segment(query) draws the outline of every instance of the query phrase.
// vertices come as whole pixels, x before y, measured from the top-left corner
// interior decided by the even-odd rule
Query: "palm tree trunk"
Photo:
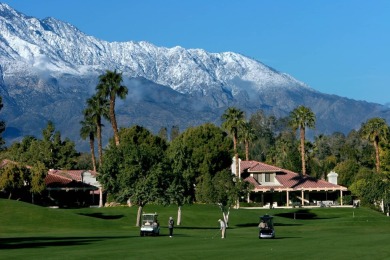
[[[239,161],[237,149],[237,138],[235,135],[233,139],[234,149],[235,156],[236,168],[236,172],[235,172],[237,177],[239,177],[240,173],[239,175]]]
[[[102,164],[102,141],[101,130],[101,126],[99,122],[97,125],[97,132],[98,150],[98,154],[99,166],[103,165]]]
[[[249,143],[246,139],[245,143],[245,147],[246,159],[248,162],[249,158]]]
[[[241,181],[240,180],[239,163],[239,158],[237,150],[237,136],[235,135],[233,139],[234,146],[235,158],[236,168],[236,172],[237,182]],[[237,210],[240,206],[239,198],[238,197],[236,204],[236,205]]]
[[[138,208],[137,216],[136,225],[137,227],[141,226],[141,216],[143,209],[143,204],[141,203]]]
[[[113,130],[116,147],[117,146],[119,145],[119,137],[117,123],[115,113],[115,95],[113,98],[111,95],[110,102],[110,118]]]
[[[301,148],[301,152],[302,168],[302,172],[303,176],[306,176],[306,171],[305,154],[305,129],[306,128],[302,127],[300,129],[300,134]]]
[[[177,225],[181,225],[181,207],[179,204],[178,208],[177,219]]]
[[[377,140],[374,141],[374,145],[376,156],[376,172],[379,172],[380,170],[380,164],[379,149],[379,145]]]
[[[90,147],[91,157],[93,169],[93,171],[97,172],[96,171],[96,160],[95,156],[94,143],[94,139],[93,135],[94,134],[90,135]]]

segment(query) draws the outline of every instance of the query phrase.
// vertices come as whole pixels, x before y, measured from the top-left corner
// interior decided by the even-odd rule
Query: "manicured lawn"
[[[221,214],[218,207],[211,205],[194,205],[184,206],[182,210],[182,226],[174,228],[174,237],[169,239],[167,225],[169,216],[177,217],[177,208],[152,205],[146,205],[145,212],[158,212],[162,229],[160,237],[139,237],[139,228],[135,227],[137,207],[68,209],[50,209],[20,202],[0,199],[0,259],[214,259],[363,259],[390,259],[390,218],[369,209],[361,208],[273,209],[243,209],[231,211],[227,238],[221,240],[217,221]],[[275,217],[276,239],[259,239],[257,227],[259,216],[267,213]]]

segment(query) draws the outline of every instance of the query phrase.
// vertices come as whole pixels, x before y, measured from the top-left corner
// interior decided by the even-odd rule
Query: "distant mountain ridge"
[[[317,132],[327,134],[337,131],[346,133],[352,129],[358,128],[363,121],[374,116],[383,117],[389,121],[390,117],[389,109],[382,105],[349,99],[321,93],[285,73],[281,73],[257,61],[233,52],[217,53],[209,53],[201,49],[185,49],[181,47],[166,48],[156,46],[147,42],[106,42],[85,34],[72,25],[52,18],[39,19],[25,15],[4,4],[0,4],[0,94],[3,98],[4,107],[0,115],[6,122],[8,128],[4,137],[9,143],[26,135],[40,136],[42,128],[46,126],[48,120],[52,120],[63,135],[76,142],[78,148],[84,149],[88,144],[79,137],[79,122],[82,118],[82,111],[85,106],[85,100],[93,94],[99,75],[108,70],[116,70],[123,73],[124,83],[129,89],[129,94],[125,101],[118,101],[117,111],[119,125],[125,127],[135,124],[140,124],[156,132],[162,127],[177,125],[182,129],[206,122],[220,123],[220,116],[227,107],[236,106],[244,110],[248,115],[260,109],[278,116],[285,116],[298,105],[309,106],[317,116]],[[107,138],[111,135],[109,127],[104,129]]]

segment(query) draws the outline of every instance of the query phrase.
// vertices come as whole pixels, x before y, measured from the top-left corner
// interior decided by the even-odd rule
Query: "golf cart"
[[[273,224],[273,217],[268,215],[265,215],[260,217],[259,232],[259,238],[275,238],[275,232]]]
[[[154,213],[144,213],[146,214],[142,214],[142,219],[140,231],[140,236],[152,235],[153,236],[158,236],[160,232],[160,228],[157,217],[158,217],[158,214]]]

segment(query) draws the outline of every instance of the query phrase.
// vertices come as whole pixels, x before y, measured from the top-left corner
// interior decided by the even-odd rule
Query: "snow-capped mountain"
[[[389,112],[384,106],[323,94],[288,75],[277,71],[260,62],[236,53],[209,53],[201,49],[185,49],[181,47],[168,48],[156,46],[147,42],[107,42],[85,34],[72,25],[53,18],[39,19],[25,15],[4,4],[0,4],[0,94],[3,98],[4,107],[1,115],[8,126],[5,138],[10,141],[25,135],[39,136],[48,119],[54,121],[57,129],[81,146],[79,135],[79,124],[86,99],[93,94],[99,76],[107,70],[116,70],[123,73],[124,83],[129,89],[129,94],[126,100],[117,104],[119,126],[128,126],[134,124],[141,124],[155,131],[162,127],[177,125],[182,129],[208,121],[218,123],[222,112],[229,106],[238,106],[249,114],[261,109],[279,116],[284,116],[298,105],[310,106],[317,116],[317,128],[319,132],[348,131],[359,126],[362,121],[373,116],[386,116]]]

